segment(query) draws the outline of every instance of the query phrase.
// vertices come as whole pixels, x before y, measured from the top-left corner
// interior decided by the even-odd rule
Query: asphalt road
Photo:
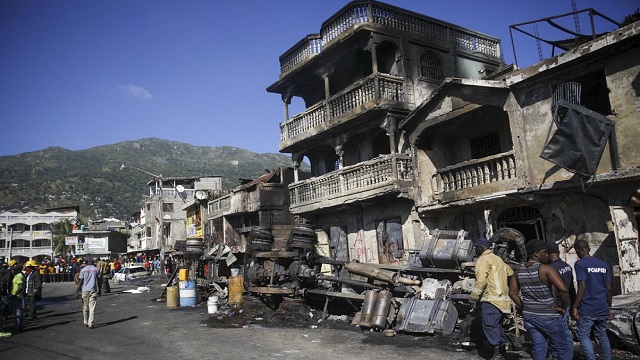
[[[137,289],[137,285],[122,283],[112,285],[112,292],[98,298],[94,330],[83,327],[81,301],[74,298],[74,283],[44,284],[43,298],[38,305],[38,320],[25,320],[24,332],[0,340],[0,359],[23,359],[155,359],[320,359],[343,360],[362,359],[459,359],[470,360],[483,358],[475,351],[462,350],[454,338],[439,336],[418,336],[399,334],[393,337],[385,337],[382,333],[363,331],[348,324],[310,321],[298,327],[278,326],[264,326],[256,316],[256,321],[237,321],[227,316],[209,315],[206,302],[194,307],[167,308],[165,301],[156,301],[162,291],[161,281],[138,285],[149,287],[148,291],[133,293],[127,291]],[[530,358],[523,352],[509,354],[509,360]],[[12,329],[11,319],[3,324],[6,329]]]

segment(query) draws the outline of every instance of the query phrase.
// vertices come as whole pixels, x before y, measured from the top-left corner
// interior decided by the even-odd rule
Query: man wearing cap
[[[576,240],[574,247],[579,259],[574,265],[578,287],[576,298],[573,305],[573,316],[578,322],[576,332],[585,360],[595,360],[595,355],[590,336],[592,330],[599,343],[602,360],[611,360],[610,342],[606,333],[607,323],[612,317],[611,309],[612,299],[611,274],[608,264],[597,258],[590,256],[590,246],[585,240]]]
[[[511,314],[511,301],[508,294],[508,277],[513,276],[513,270],[499,257],[492,252],[490,248],[492,245],[491,241],[481,238],[474,241],[474,250],[478,258],[475,265],[475,272],[476,282],[473,290],[470,296],[472,301],[479,301],[481,306],[483,331],[487,340],[494,350],[494,354],[491,360],[500,360],[504,358],[501,352],[502,346],[506,343],[506,339],[502,325],[503,314]]]
[[[547,245],[547,253],[550,266],[554,268],[558,272],[569,292],[570,301],[574,302],[576,294],[573,279],[573,271],[570,265],[560,259],[560,252],[558,244],[554,242],[549,242]],[[566,326],[567,338],[570,344],[573,344],[573,336],[570,329],[569,330],[568,322],[571,312],[569,307],[563,317],[563,322]],[[561,300],[557,290],[554,286],[552,290],[555,303],[557,308],[561,306]]]
[[[526,247],[528,262],[519,268],[510,283],[510,296],[518,308],[522,309],[524,325],[531,340],[532,360],[545,360],[547,356],[547,343],[549,343],[559,360],[573,360],[573,342],[569,344],[566,334],[566,325],[562,318],[570,303],[568,290],[558,272],[551,266],[543,263],[547,262],[547,244],[540,239],[534,239],[527,242]],[[560,306],[556,306],[551,289],[551,285],[556,288],[561,300]]]
[[[36,306],[36,300],[40,300],[42,293],[42,279],[38,270],[38,264],[34,260],[30,260],[25,264],[26,268],[26,288],[25,292],[26,296],[25,303],[25,318],[37,319]]]

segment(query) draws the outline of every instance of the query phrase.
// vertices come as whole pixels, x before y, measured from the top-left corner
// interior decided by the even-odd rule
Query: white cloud
[[[136,85],[130,84],[120,85],[119,88],[125,95],[133,97],[142,100],[150,100],[154,98],[147,90],[142,87]]]

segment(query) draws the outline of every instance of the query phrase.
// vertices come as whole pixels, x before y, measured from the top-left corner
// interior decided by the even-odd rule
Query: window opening
[[[471,157],[475,159],[480,158],[486,157],[492,155],[499,154],[501,150],[500,143],[499,132],[494,132],[489,134],[482,136],[470,139],[470,145]]]
[[[439,82],[444,80],[444,68],[442,59],[435,53],[431,51],[428,51],[422,55],[420,59],[420,72],[421,76],[430,80],[437,81]]]

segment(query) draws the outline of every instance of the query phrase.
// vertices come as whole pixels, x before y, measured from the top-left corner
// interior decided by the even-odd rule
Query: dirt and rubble
[[[212,328],[244,328],[255,327],[274,328],[329,329],[348,331],[364,334],[363,344],[374,346],[380,346],[401,348],[414,347],[427,349],[433,348],[458,354],[471,354],[486,358],[491,357],[492,352],[486,351],[480,346],[468,346],[469,340],[475,340],[473,334],[478,335],[482,330],[475,324],[471,331],[471,339],[462,337],[459,331],[449,335],[436,335],[414,334],[394,331],[386,332],[367,329],[351,324],[352,316],[348,315],[332,315],[330,310],[327,315],[323,315],[323,311],[310,306],[301,300],[291,299],[282,300],[277,306],[270,304],[268,299],[244,294],[241,304],[228,304],[225,299],[221,300],[217,313],[203,317],[200,325]],[[129,286],[145,286],[151,288],[150,294],[157,294],[148,301],[163,301],[161,296],[166,285],[167,278],[163,276],[155,276],[147,278],[125,282]],[[512,351],[508,352],[507,359],[530,359],[528,342],[515,342]],[[640,356],[635,355],[628,351],[619,348],[612,350],[612,358],[623,360],[640,360]],[[181,307],[178,311],[189,311],[195,309],[207,312],[207,294],[203,291],[201,301],[194,307]],[[574,359],[582,359],[579,343],[575,342],[575,354]],[[333,303],[333,308],[341,305]]]

